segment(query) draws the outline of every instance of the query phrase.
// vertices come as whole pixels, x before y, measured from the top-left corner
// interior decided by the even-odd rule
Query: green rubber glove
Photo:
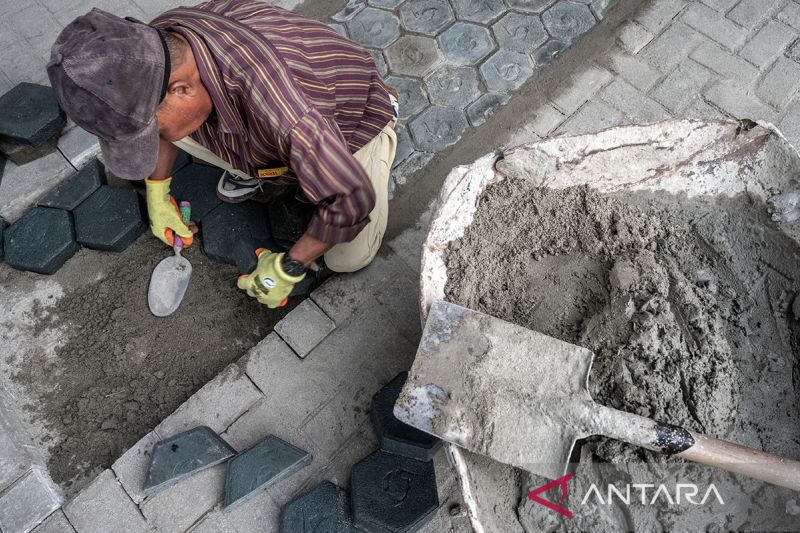
[[[176,201],[169,193],[171,177],[163,180],[145,180],[147,208],[153,234],[166,244],[172,246],[174,241],[174,234],[179,235],[185,248],[193,243],[193,233],[183,221]]]
[[[258,265],[251,274],[240,276],[237,282],[238,288],[246,291],[248,295],[257,299],[259,303],[266,305],[270,308],[283,307],[287,303],[289,295],[293,289],[295,284],[305,279],[305,273],[299,276],[290,276],[283,271],[281,263],[285,253],[275,253],[263,248],[256,250]]]

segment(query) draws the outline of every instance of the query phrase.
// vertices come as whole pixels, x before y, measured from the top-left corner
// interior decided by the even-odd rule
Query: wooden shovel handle
[[[674,455],[694,462],[716,467],[800,492],[800,461],[791,460],[690,431],[695,443],[687,449]]]

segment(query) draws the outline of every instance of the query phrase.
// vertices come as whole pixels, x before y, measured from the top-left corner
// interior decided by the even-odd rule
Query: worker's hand
[[[265,304],[270,308],[283,307],[286,303],[294,285],[304,279],[305,274],[298,276],[291,276],[285,273],[281,265],[285,253],[275,253],[263,248],[256,250],[258,264],[256,268],[251,274],[240,276],[237,282],[238,288],[246,291],[248,295],[257,299],[259,303]]]
[[[172,177],[162,180],[145,179],[147,207],[151,225],[151,230],[154,235],[166,244],[173,246],[174,236],[176,233],[182,240],[184,247],[190,246],[193,241],[193,233],[190,229],[182,220],[178,206],[175,200],[169,193],[169,189]]]

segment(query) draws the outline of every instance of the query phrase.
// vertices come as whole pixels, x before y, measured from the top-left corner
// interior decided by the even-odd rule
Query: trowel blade
[[[178,309],[187,289],[192,272],[191,263],[185,258],[179,255],[173,255],[162,260],[154,269],[151,276],[148,293],[148,302],[150,310],[156,317],[164,317],[173,313]]]
[[[576,440],[588,435],[571,414],[584,411],[594,405],[587,387],[587,380],[593,357],[591,351],[469,309],[443,301],[436,301],[431,307],[414,363],[394,409],[395,416],[403,422],[472,451],[552,479],[564,474]]]

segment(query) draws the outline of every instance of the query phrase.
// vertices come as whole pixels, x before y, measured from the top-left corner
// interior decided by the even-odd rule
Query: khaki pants
[[[326,265],[332,270],[338,272],[355,272],[371,263],[380,247],[387,226],[388,214],[388,183],[393,162],[395,157],[397,141],[396,135],[391,125],[387,125],[377,136],[354,154],[355,159],[363,166],[373,186],[376,196],[376,203],[370,214],[370,222],[352,241],[336,244],[324,256]],[[253,179],[241,171],[232,168],[229,164],[189,137],[172,143],[190,155],[245,179]]]

